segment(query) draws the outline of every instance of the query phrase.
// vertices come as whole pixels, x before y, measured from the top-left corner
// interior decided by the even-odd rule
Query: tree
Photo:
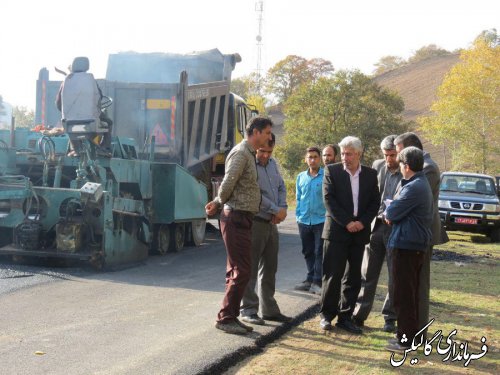
[[[306,148],[313,145],[320,146],[330,143],[337,143],[348,134],[359,137],[365,145],[364,162],[371,165],[372,160],[380,157],[379,143],[388,134],[399,134],[407,130],[409,124],[403,121],[401,114],[404,108],[403,100],[395,93],[381,87],[367,76],[358,71],[340,71],[330,78],[321,78],[311,85],[303,85],[285,102],[285,134],[282,145],[277,148],[277,155],[283,167],[292,175],[304,168],[303,159]]]
[[[482,33],[475,41],[470,49],[462,51],[459,63],[454,66],[445,78],[438,90],[437,99],[431,106],[431,115],[418,120],[427,138],[437,145],[441,144],[447,146],[452,156],[452,169],[457,170],[462,169],[492,174],[500,172],[500,161],[498,157],[500,150],[500,48],[499,39],[495,29],[486,33]]]
[[[247,98],[247,103],[250,107],[254,107],[258,111],[260,115],[266,115],[267,112],[266,107],[266,100],[264,97],[257,95],[252,95]]]
[[[333,73],[334,69],[330,61],[319,58],[315,58],[308,60],[302,57],[294,55],[288,55],[285,59],[281,60],[268,70],[265,85],[267,93],[275,96],[281,104],[284,102],[302,85],[306,83],[313,83],[322,77],[330,77]]]
[[[250,73],[250,74],[237,78],[232,79],[230,88],[232,92],[240,96],[245,99],[251,96],[260,95],[260,88],[263,84],[263,80],[261,77],[257,77],[257,73]]]
[[[34,126],[34,117],[35,119],[34,111],[27,108],[28,107],[20,106],[16,106],[13,110],[13,116],[15,120],[16,127],[29,127],[27,128]]]
[[[375,65],[376,69],[374,72],[375,77],[376,76],[391,70],[398,68],[407,64],[405,60],[400,57],[394,56],[392,56],[388,55],[390,56],[385,56],[380,59]]]
[[[415,52],[413,56],[409,58],[408,62],[410,63],[414,63],[420,61],[433,57],[449,55],[452,53],[448,51],[439,47],[434,44],[430,44],[430,45],[422,47]]]

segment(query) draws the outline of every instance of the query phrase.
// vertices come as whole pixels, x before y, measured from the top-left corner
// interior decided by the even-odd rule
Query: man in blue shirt
[[[283,221],[286,217],[287,213],[286,190],[284,181],[279,171],[276,161],[271,157],[275,142],[275,135],[272,133],[272,139],[267,146],[259,148],[256,152],[258,180],[262,196],[260,211],[253,217],[252,234],[252,268],[250,280],[245,290],[241,304],[240,313],[243,321],[252,324],[265,325],[264,320],[283,322],[288,322],[292,319],[282,314],[274,297],[276,276],[278,264],[279,238],[277,224]],[[259,304],[263,319],[258,315]],[[255,290],[258,283],[258,295]]]
[[[297,176],[296,185],[296,219],[298,224],[299,232],[302,244],[302,252],[305,258],[307,269],[307,275],[306,279],[295,287],[295,290],[309,291],[315,294],[321,294],[322,267],[322,256],[323,240],[321,237],[325,220],[325,208],[322,195],[323,170],[320,166],[321,160],[321,151],[316,147],[309,147],[306,151],[305,161],[309,168]]]

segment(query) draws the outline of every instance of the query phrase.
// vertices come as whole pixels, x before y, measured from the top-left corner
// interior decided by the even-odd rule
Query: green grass
[[[319,318],[315,317],[293,329],[276,342],[268,346],[263,354],[249,358],[240,365],[229,370],[226,374],[308,374],[392,374],[396,371],[418,374],[461,374],[466,372],[473,374],[500,374],[500,322],[498,314],[500,310],[500,276],[498,267],[500,262],[500,244],[493,244],[484,236],[450,231],[451,242],[435,247],[435,255],[443,260],[433,260],[431,267],[431,296],[430,313],[435,319],[429,330],[429,339],[436,331],[441,330],[444,337],[442,346],[446,348],[446,339],[452,330],[456,329],[457,333],[452,339],[458,344],[468,342],[470,353],[481,353],[481,337],[487,337],[488,353],[480,359],[472,361],[466,369],[463,361],[443,362],[444,356],[436,354],[435,344],[431,355],[425,356],[421,348],[415,353],[410,353],[405,363],[396,370],[390,364],[390,352],[385,349],[388,340],[392,335],[381,330],[383,318],[380,312],[387,288],[387,276],[385,268],[380,279],[373,310],[366,322],[366,327],[362,336],[354,336],[340,331],[324,332],[319,329]],[[410,358],[418,358],[417,364],[411,365]],[[396,354],[396,360],[402,358]]]

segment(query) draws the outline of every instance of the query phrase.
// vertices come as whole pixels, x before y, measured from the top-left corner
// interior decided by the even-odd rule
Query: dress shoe
[[[362,329],[357,326],[350,320],[346,319],[347,320],[339,320],[336,324],[337,328],[338,327],[354,334],[362,334]]]
[[[386,321],[383,327],[383,331],[386,332],[392,333],[396,331],[396,326],[394,321]]]
[[[328,331],[332,330],[331,320],[330,322],[329,320],[323,318],[322,320],[321,318],[320,325],[321,329],[324,330]]]
[[[285,323],[289,322],[293,320],[293,318],[291,317],[286,316],[281,313],[271,316],[263,315],[263,319],[266,320],[272,321]]]
[[[307,280],[304,281],[294,287],[295,290],[302,291],[309,291],[311,287],[312,282]]]
[[[390,338],[388,341],[389,344],[399,344],[403,346],[406,346],[402,344],[400,340],[396,337],[394,338]]]
[[[352,322],[357,326],[361,328],[362,327],[364,327],[364,320],[362,320],[358,318],[353,316],[352,318]]]
[[[253,327],[250,326],[243,323],[238,319],[236,318],[235,320],[238,325],[243,328],[247,330],[247,332],[252,332],[254,330]]]
[[[238,334],[240,335],[247,334],[248,331],[244,328],[239,325],[236,321],[231,321],[227,323],[216,322],[215,324],[215,328],[216,328],[230,334]]]
[[[410,348],[410,346],[404,346],[402,345],[398,342],[392,342],[392,340],[390,340],[387,345],[386,348],[388,350],[396,352],[401,352],[406,350]]]
[[[310,292],[317,295],[321,295],[322,289],[323,288],[319,285],[315,283],[312,283],[310,287],[309,292]]]
[[[252,314],[250,315],[242,315],[241,318],[242,321],[248,323],[256,325],[265,325],[265,321],[256,314]]]

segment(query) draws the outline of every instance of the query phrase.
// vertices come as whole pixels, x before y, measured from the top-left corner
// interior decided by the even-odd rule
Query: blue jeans
[[[321,285],[322,275],[323,242],[321,237],[323,229],[324,223],[310,225],[298,223],[299,232],[302,244],[302,252],[306,261],[307,271],[307,281],[309,281]]]

